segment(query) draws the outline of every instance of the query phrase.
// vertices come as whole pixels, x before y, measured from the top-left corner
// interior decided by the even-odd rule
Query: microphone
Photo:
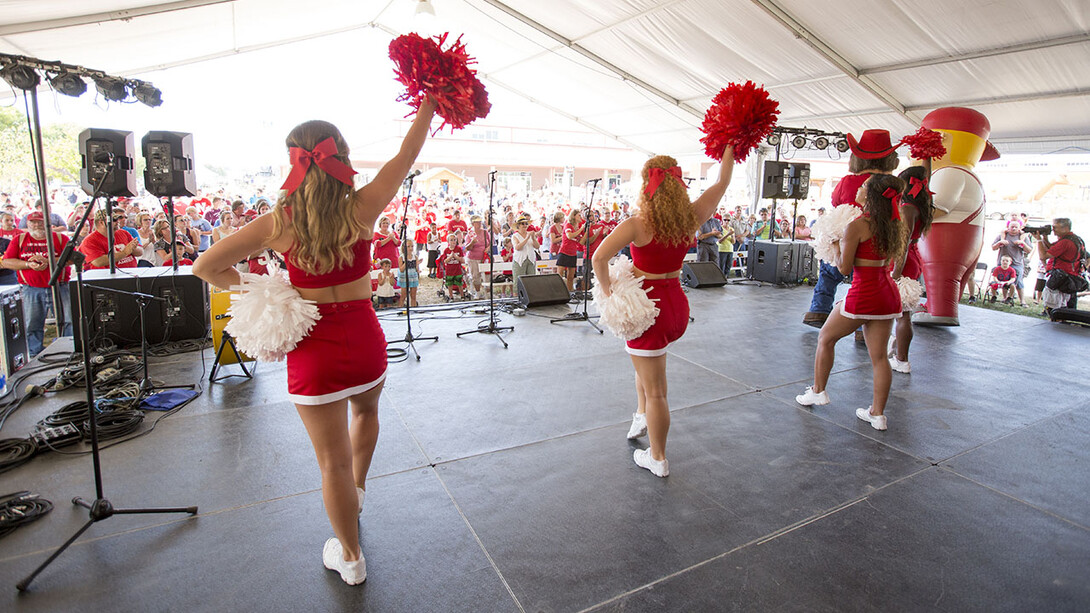
[[[94,163],[100,164],[104,164],[108,165],[113,163],[115,157],[113,153],[106,151],[99,151],[94,153],[92,159]]]
[[[593,178],[595,179],[588,180],[587,183],[590,184],[592,183],[596,185],[598,183],[603,179],[599,178]]]
[[[421,174],[421,170],[417,169],[417,170],[410,172],[406,178],[406,180],[411,179]]]

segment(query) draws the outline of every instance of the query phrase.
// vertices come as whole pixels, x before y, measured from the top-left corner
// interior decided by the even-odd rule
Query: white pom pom
[[[818,258],[829,263],[834,262],[836,252],[833,247],[833,243],[839,241],[843,238],[847,225],[852,221],[862,215],[861,208],[848,204],[834,207],[832,211],[818,218],[812,228],[813,243],[815,254]]]
[[[600,323],[604,325],[616,336],[626,341],[638,338],[653,324],[659,312],[654,300],[647,297],[647,291],[642,286],[640,279],[634,276],[632,262],[629,258],[622,256],[615,259],[609,266],[611,295],[607,297],[603,296],[599,284],[593,287],[592,294],[600,314]]]
[[[902,276],[896,280],[901,298],[902,306],[902,311],[910,311],[916,309],[922,296],[924,290],[923,285],[914,279],[907,278]]]
[[[240,273],[242,283],[229,288],[239,293],[232,296],[228,313],[232,318],[224,328],[234,338],[240,351],[258,360],[269,362],[281,361],[310,331],[320,317],[315,301],[303,299],[274,263],[270,263],[268,275]]]

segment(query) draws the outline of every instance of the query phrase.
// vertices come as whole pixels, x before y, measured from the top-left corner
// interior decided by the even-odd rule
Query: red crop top
[[[647,244],[641,247],[637,246],[633,243],[630,244],[630,251],[634,267],[649,274],[665,274],[680,270],[685,256],[691,246],[690,243],[683,242],[673,246],[662,243],[655,237]]]
[[[873,238],[873,237],[859,243],[855,254],[855,258],[875,260],[884,260],[888,258],[888,256],[877,251]]]
[[[354,281],[368,275],[371,269],[371,239],[357,241],[353,247],[354,257],[352,265],[347,267],[338,268],[324,274],[311,274],[293,265],[290,255],[290,249],[284,253],[285,264],[291,284],[296,287],[307,288],[317,288],[333,286]]]

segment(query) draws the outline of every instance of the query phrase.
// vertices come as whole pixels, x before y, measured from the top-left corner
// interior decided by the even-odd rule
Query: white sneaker
[[[631,426],[627,436],[628,440],[633,440],[645,436],[647,432],[646,414],[634,413]]]
[[[366,578],[366,566],[364,557],[361,555],[358,561],[345,561],[343,555],[343,549],[339,540],[335,537],[327,540],[323,549],[323,561],[326,569],[337,571],[345,582],[350,585],[357,585],[364,582]]]
[[[667,477],[669,474],[669,467],[668,462],[665,458],[661,461],[654,460],[651,456],[649,449],[636,449],[633,454],[634,462],[639,466],[648,470],[653,474],[659,477]]]
[[[366,491],[361,488],[356,487],[359,508],[359,512],[362,513],[362,509],[365,499]]]
[[[795,396],[796,403],[806,406],[819,405],[825,405],[829,403],[830,399],[826,390],[819,393],[813,391],[813,386],[808,386],[803,394]]]
[[[870,407],[866,408],[858,408],[856,414],[859,419],[869,422],[874,429],[884,431],[887,429],[887,418],[883,415],[872,415]]]
[[[889,362],[892,370],[902,373],[909,374],[911,371],[911,366],[909,361],[901,361],[895,356],[889,357]]]

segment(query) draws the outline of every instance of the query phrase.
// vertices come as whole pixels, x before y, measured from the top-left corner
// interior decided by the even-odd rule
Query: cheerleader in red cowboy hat
[[[222,289],[239,284],[240,277],[232,265],[264,247],[283,254],[290,282],[303,298],[317,302],[320,320],[287,356],[288,390],[313,444],[322,476],[323,500],[336,537],[327,541],[322,555],[326,568],[338,571],[348,584],[362,583],[367,573],[359,542],[357,517],[362,509],[365,481],[378,437],[378,403],[386,372],[385,338],[371,305],[370,261],[372,236],[376,219],[396,193],[424,144],[435,107],[429,98],[421,106],[398,154],[383,166],[372,182],[355,190],[347,143],[335,126],[323,121],[309,121],[294,128],[287,138],[292,168],[282,189],[286,191],[273,210],[213,245],[194,265],[194,274]]]
[[[886,430],[884,410],[891,382],[891,368],[887,356],[887,344],[894,319],[901,317],[902,308],[899,290],[890,273],[890,262],[900,257],[905,245],[904,226],[900,219],[899,199],[905,184],[899,177],[874,173],[859,189],[858,199],[864,203],[862,216],[849,223],[839,244],[836,265],[843,275],[853,274],[853,282],[845,298],[836,305],[820,331],[815,359],[814,383],[795,399],[798,403],[806,406],[826,404],[830,401],[826,386],[833,363],[835,343],[855,330],[861,323],[873,370],[873,396],[871,408],[858,408],[856,415],[879,430]]]
[[[627,349],[635,369],[638,406],[628,437],[635,440],[647,433],[650,448],[635,450],[634,463],[660,477],[670,474],[665,449],[670,420],[667,398],[666,355],[668,346],[685,334],[689,316],[689,305],[678,279],[684,257],[693,242],[696,230],[713,215],[729,184],[734,164],[734,149],[728,145],[724,151],[718,179],[695,202],[691,201],[676,160],[668,156],[656,156],[646,162],[642,170],[643,185],[638,202],[638,214],[622,222],[603,241],[593,256],[593,265],[600,292],[608,298],[610,290],[609,260],[625,246],[630,246],[634,276],[641,277],[649,299],[656,300],[659,312],[653,324],[638,338],[627,341]]]

